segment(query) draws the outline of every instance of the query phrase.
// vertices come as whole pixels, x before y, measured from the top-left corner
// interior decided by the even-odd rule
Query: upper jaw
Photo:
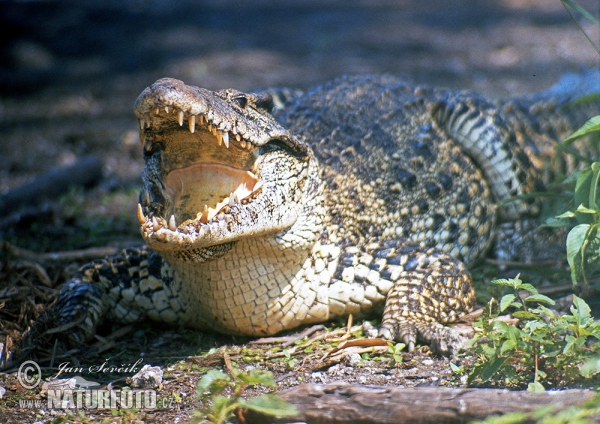
[[[138,210],[138,218],[145,241],[157,251],[204,247],[235,240],[247,234],[258,234],[267,229],[271,232],[286,228],[295,222],[295,215],[284,207],[279,210],[264,207],[277,189],[269,171],[263,175],[262,166],[269,166],[268,160],[261,156],[261,147],[274,139],[280,140],[299,156],[308,154],[307,148],[276,123],[269,114],[246,105],[243,109],[232,96],[244,94],[230,91],[216,93],[200,88],[187,86],[178,80],[162,79],[142,92],[135,103],[135,112],[140,124],[140,136],[147,162]],[[260,217],[270,224],[269,228],[247,221],[268,210],[273,215]],[[236,225],[245,219],[245,225]]]
[[[272,139],[280,139],[289,144],[292,149],[307,153],[307,148],[290,135],[288,131],[276,123],[268,112],[257,107],[254,101],[258,95],[242,93],[235,90],[226,90],[214,92],[203,88],[187,85],[179,80],[168,78],[162,78],[146,89],[139,95],[134,105],[134,111],[139,121],[140,127],[140,135],[143,143],[145,129],[156,117],[162,111],[173,114],[180,126],[186,125],[192,133],[199,126],[208,126],[213,132],[216,137],[226,145],[235,139],[242,145],[249,143],[256,147],[261,147]],[[246,100],[243,104],[239,102],[242,98]]]

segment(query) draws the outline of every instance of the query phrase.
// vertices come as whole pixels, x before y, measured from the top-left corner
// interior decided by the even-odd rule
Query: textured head
[[[310,166],[316,162],[309,147],[274,121],[270,114],[273,102],[268,94],[248,94],[233,90],[213,91],[186,85],[178,80],[166,78],[157,81],[141,93],[135,104],[135,113],[140,123],[140,136],[146,163],[138,213],[143,238],[156,251],[192,251],[179,256],[202,260],[223,250],[229,243],[248,237],[275,233],[291,227],[299,217]]]

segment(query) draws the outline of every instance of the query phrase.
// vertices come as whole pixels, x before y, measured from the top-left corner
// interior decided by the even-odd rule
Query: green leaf
[[[569,143],[573,141],[578,138],[595,131],[600,131],[600,116],[595,116],[590,119],[580,128],[564,140],[563,143]]]
[[[571,335],[567,335],[565,338],[566,343],[563,349],[563,353],[568,353],[573,347],[573,346],[577,340],[576,337],[575,337]]]
[[[600,22],[589,12],[587,10],[571,0],[561,0],[565,8],[571,17],[577,25],[588,41],[599,55],[600,53],[600,48],[588,34],[584,28],[575,16],[571,10],[571,8],[576,10],[589,20],[594,23],[598,26],[600,26]],[[578,103],[576,101],[572,103]]]
[[[506,323],[502,321],[494,321],[493,326],[497,331],[503,334],[507,333],[510,329],[511,326],[510,326]]]
[[[544,387],[541,383],[537,382],[532,382],[534,383],[529,383],[528,386],[527,391],[537,393],[541,393],[545,392],[545,388]]]
[[[548,328],[548,324],[544,321],[540,319],[540,317],[536,315],[535,319],[528,321],[527,322],[524,328],[524,329],[528,330],[531,334],[535,333],[538,330],[547,330],[543,332],[547,332]]]
[[[575,213],[571,211],[569,211],[562,213],[562,214],[555,217],[557,219],[571,219],[576,217]]]
[[[521,336],[521,332],[520,331],[517,327],[513,325],[509,325],[506,334],[509,338],[511,340],[516,344],[519,340]]]
[[[238,403],[241,408],[253,410],[265,414],[278,417],[292,416],[298,414],[298,410],[291,404],[272,394],[264,394],[257,397],[246,400],[239,400]]]
[[[482,370],[480,376],[484,381],[489,379],[491,377],[506,363],[511,359],[508,357],[493,357],[484,365]]]
[[[492,280],[491,283],[494,284],[504,286],[513,287],[513,283],[506,279],[495,279],[497,280]]]
[[[210,370],[202,377],[198,383],[197,388],[198,397],[202,397],[206,391],[210,391],[211,397],[221,392],[224,388],[228,386],[231,381],[230,377],[222,372],[217,370]]]
[[[457,375],[462,375],[464,371],[464,367],[463,365],[459,366],[455,365],[454,363],[450,362],[450,367],[453,373]]]
[[[210,418],[210,422],[219,423],[225,423],[228,418],[230,417],[232,410],[231,406],[233,402],[230,398],[223,396],[216,396],[211,403],[210,409],[202,411]]]
[[[593,215],[598,213],[597,209],[596,196],[598,188],[598,183],[600,179],[600,162],[594,162],[591,164],[592,174],[592,180],[590,186],[590,191],[588,205],[589,208],[593,208],[592,211]]]
[[[547,296],[540,294],[534,294],[525,298],[525,302],[529,303],[530,302],[536,302],[543,303],[551,305],[554,305],[555,303],[552,299]]]
[[[503,296],[500,301],[500,311],[502,312],[512,305],[513,301],[516,299],[516,295],[512,294],[508,294],[504,296]]]
[[[532,285],[528,283],[521,283],[518,287],[519,290],[525,290],[533,294],[537,294],[538,292],[536,288]]]
[[[597,213],[597,211],[593,209],[591,209],[587,207],[582,204],[580,204],[576,210],[576,214],[588,214],[592,215]],[[594,191],[589,191],[591,196],[591,192],[593,192]]]
[[[570,309],[572,314],[576,317],[580,326],[584,320],[590,318],[591,314],[591,310],[587,303],[581,298],[573,294],[573,305]]]
[[[594,375],[600,372],[600,357],[595,357],[587,360],[584,364],[580,366],[580,372],[585,378],[589,378]]]
[[[577,179],[575,188],[574,197],[574,204],[578,206],[581,205],[587,205],[589,198],[589,193],[591,184],[592,176],[592,171],[591,167],[587,167],[582,169]]]
[[[500,354],[504,354],[507,351],[514,349],[517,345],[517,344],[514,340],[510,339],[512,340],[506,340],[502,345],[500,349]]]
[[[554,228],[559,228],[572,225],[571,224],[571,220],[569,218],[556,216],[558,217],[550,217],[545,220],[542,226]],[[575,217],[575,213],[571,213],[574,217]]]
[[[589,224],[579,224],[570,231],[568,235],[566,244],[567,248],[567,260],[571,269],[572,283],[577,284],[582,271],[582,262],[580,258],[583,247],[591,227]]]
[[[531,312],[527,311],[517,311],[512,314],[513,317],[523,320],[530,319],[538,319],[538,316],[535,314]]]
[[[263,385],[269,387],[275,387],[276,384],[270,371],[256,369],[252,369],[249,373],[240,372],[236,375],[236,379],[245,383],[251,386],[259,385]]]

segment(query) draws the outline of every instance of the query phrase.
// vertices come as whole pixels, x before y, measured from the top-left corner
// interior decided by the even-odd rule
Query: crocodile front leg
[[[356,248],[347,248],[341,257],[336,280],[331,284],[329,294],[330,309],[333,315],[378,313],[383,306],[383,318],[378,333],[381,338],[404,342],[411,352],[418,340],[429,343],[436,352],[443,353],[452,353],[459,350],[464,340],[458,332],[444,325],[457,321],[461,316],[470,312],[475,304],[475,292],[471,283],[471,276],[463,263],[438,249],[425,247],[406,241],[385,241],[375,249],[360,251]]]
[[[383,338],[404,342],[412,351],[418,338],[430,343],[433,349],[441,353],[452,352],[459,349],[460,336],[450,328],[443,325],[455,322],[463,315],[471,311],[475,303],[475,292],[471,283],[471,276],[462,262],[436,249],[418,249],[408,254],[387,258],[405,263],[399,267],[385,272],[394,283],[388,294],[379,333]]]

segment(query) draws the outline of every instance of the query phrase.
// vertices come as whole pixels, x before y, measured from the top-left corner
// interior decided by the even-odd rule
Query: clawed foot
[[[471,327],[464,326],[452,327],[446,327],[436,322],[427,322],[405,319],[401,321],[387,322],[383,322],[380,328],[376,328],[366,321],[363,325],[363,331],[367,337],[378,337],[388,340],[405,343],[409,352],[414,351],[417,341],[421,341],[428,344],[433,352],[440,355],[449,356],[454,356],[466,348],[466,342],[473,337],[473,331]]]

